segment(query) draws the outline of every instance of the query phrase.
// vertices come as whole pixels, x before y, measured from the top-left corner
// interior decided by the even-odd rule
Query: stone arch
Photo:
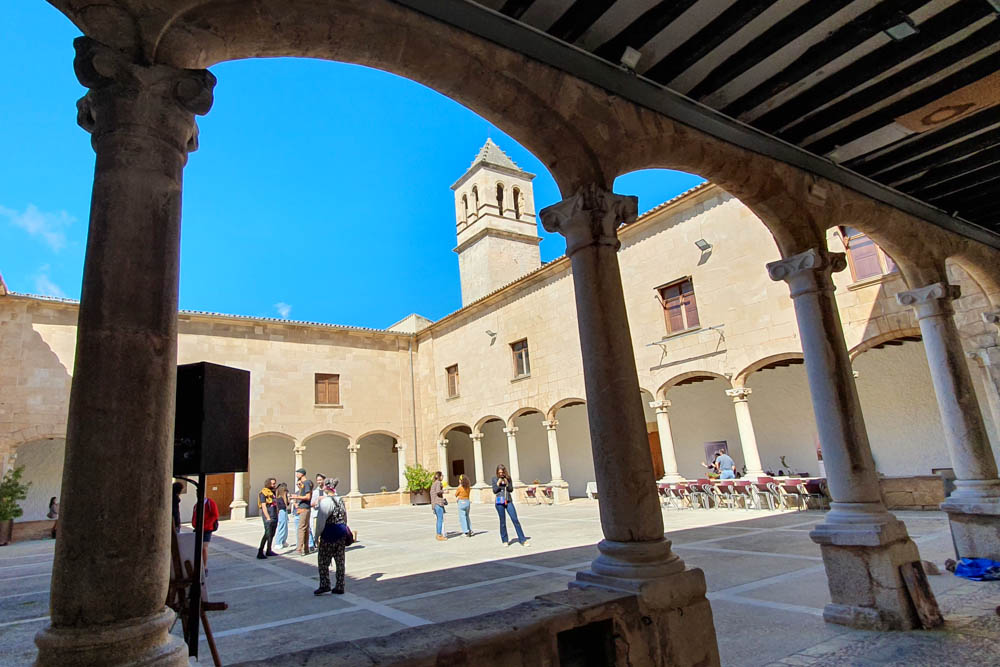
[[[445,427],[440,431],[439,435],[439,439],[445,439],[448,433],[453,430],[466,429],[471,433],[473,430],[468,424],[461,422],[454,422]]]
[[[307,470],[308,477],[312,479],[317,473],[321,473],[328,477],[335,477],[340,479],[339,493],[343,495],[356,490],[350,487],[350,446],[356,443],[355,439],[345,433],[335,430],[323,430],[311,434],[301,440],[305,450],[302,454],[303,467]]]
[[[439,463],[439,458],[442,453],[438,443],[434,443],[437,454],[429,470],[434,471],[441,468],[445,476],[445,480],[449,485],[454,486],[458,484],[458,474],[469,474],[470,478],[475,478],[474,467],[474,456],[471,435],[474,431],[468,424],[457,422],[442,429],[440,439],[449,441],[443,454],[445,458],[443,462]],[[452,474],[454,470],[457,474]]]
[[[481,418],[476,422],[472,432],[482,432],[483,427],[488,423],[492,421],[498,421],[502,423],[506,426],[506,420],[498,415],[488,415]]]
[[[275,431],[269,431],[251,435],[249,439],[249,468],[244,477],[244,498],[248,501],[247,516],[256,516],[260,514],[256,502],[256,494],[260,489],[264,476],[273,476],[280,482],[289,483],[293,480],[296,460],[294,450],[297,439],[286,433]],[[190,509],[182,509],[182,516],[189,516]],[[193,505],[193,498],[186,501]],[[186,496],[193,495],[187,492]]]
[[[716,379],[721,379],[732,387],[732,383],[730,378],[718,373],[710,371],[688,371],[675,376],[662,384],[657,390],[655,395],[658,400],[665,400],[667,392],[672,388],[681,384],[685,384],[697,378]]]
[[[23,444],[40,440],[59,439],[66,439],[65,429],[52,430],[48,427],[38,425],[34,425],[15,432],[9,442],[9,446],[14,457],[16,457],[16,449]]]
[[[398,435],[390,431],[382,429],[373,429],[358,437],[355,443],[358,448],[358,469],[359,491],[363,493],[381,492],[383,488],[387,491],[399,488],[398,457],[402,454],[395,448],[400,439]]]
[[[506,195],[505,187],[502,181],[497,181],[496,186],[496,198],[498,209],[498,213],[502,218],[503,214]]]
[[[350,443],[352,442],[356,442],[354,438],[348,434],[337,430],[321,430],[323,431],[318,431],[302,438],[301,443],[303,446],[307,446],[310,441],[320,436],[333,436],[345,439]]]
[[[734,376],[732,383],[735,388],[743,387],[753,373],[773,364],[779,364],[784,361],[794,360],[801,362],[804,358],[802,351],[794,351],[774,354],[755,361],[750,364]]]
[[[40,437],[21,442],[13,452],[14,467],[24,467],[22,481],[30,483],[26,499],[20,503],[24,513],[18,521],[34,521],[45,520],[48,509],[48,502],[51,497],[59,497],[62,479],[65,454],[65,437],[59,435]]]
[[[252,441],[257,438],[261,438],[270,436],[287,439],[293,442],[296,442],[296,438],[289,434],[283,432],[277,431],[267,431],[259,433],[253,434],[248,438]]]
[[[891,341],[902,339],[921,338],[921,333],[919,327],[909,327],[869,337],[849,350],[849,354],[852,361],[864,352],[883,345]]]
[[[369,431],[368,431],[358,437],[358,438],[354,441],[360,445],[361,440],[373,435],[383,435],[394,439],[398,441],[401,440],[401,436],[392,431],[383,429],[374,429]]]
[[[554,404],[544,413],[547,420],[553,420],[557,418],[556,415],[561,408],[576,405],[586,405],[586,400],[582,398],[566,398],[558,401]]]
[[[514,411],[506,421],[507,426],[510,427],[514,426],[514,423],[517,418],[534,413],[540,413],[544,419],[545,411],[532,407],[521,407]]]

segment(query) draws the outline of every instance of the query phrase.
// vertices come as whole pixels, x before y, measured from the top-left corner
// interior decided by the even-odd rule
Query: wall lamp
[[[634,71],[641,57],[641,53],[636,49],[627,46],[620,59],[620,63],[629,70]]]
[[[712,249],[712,245],[704,239],[699,239],[695,241],[696,247],[702,252],[706,252]]]
[[[918,29],[910,17],[905,15],[900,15],[899,22],[885,29],[884,32],[891,38],[896,41],[900,41],[917,33]]]

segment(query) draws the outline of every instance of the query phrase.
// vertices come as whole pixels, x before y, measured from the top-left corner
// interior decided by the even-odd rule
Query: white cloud
[[[66,294],[62,289],[49,278],[48,273],[50,270],[50,265],[44,265],[39,268],[39,272],[35,277],[35,292],[40,295],[47,296],[51,296],[65,298]]]
[[[57,252],[66,246],[67,242],[64,229],[77,220],[65,210],[51,213],[39,210],[34,204],[28,204],[25,210],[21,212],[0,205],[0,216],[6,217],[12,224],[26,231],[30,236],[41,238],[52,250]]]
[[[288,319],[289,316],[292,309],[292,306],[283,302],[279,302],[273,305],[279,315],[283,319]]]

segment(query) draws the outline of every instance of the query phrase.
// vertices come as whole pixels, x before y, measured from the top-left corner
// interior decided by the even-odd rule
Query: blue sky
[[[466,169],[489,135],[523,168],[538,175],[534,182],[537,210],[559,200],[558,190],[545,167],[515,141],[472,112],[425,87],[390,74],[351,65],[308,60],[277,59],[222,63],[211,68],[218,79],[213,110],[199,120],[201,148],[190,156],[184,179],[180,304],[187,309],[384,328],[413,311],[436,320],[461,306],[451,185]],[[75,101],[85,93],[72,72],[72,41],[78,29],[45,2],[5,2],[0,9],[0,81],[4,81],[0,126],[6,129],[0,166],[0,270],[10,290],[79,299],[94,160],[88,135],[75,124]],[[701,181],[696,176],[659,170],[620,176],[615,191],[640,196],[640,211],[648,209]],[[566,250],[562,238],[540,229],[542,261],[558,257]]]

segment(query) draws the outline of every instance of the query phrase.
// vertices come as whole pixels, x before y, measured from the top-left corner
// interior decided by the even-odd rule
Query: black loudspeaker
[[[207,362],[178,365],[177,378],[173,475],[211,474],[248,471],[250,384],[250,372]]]

